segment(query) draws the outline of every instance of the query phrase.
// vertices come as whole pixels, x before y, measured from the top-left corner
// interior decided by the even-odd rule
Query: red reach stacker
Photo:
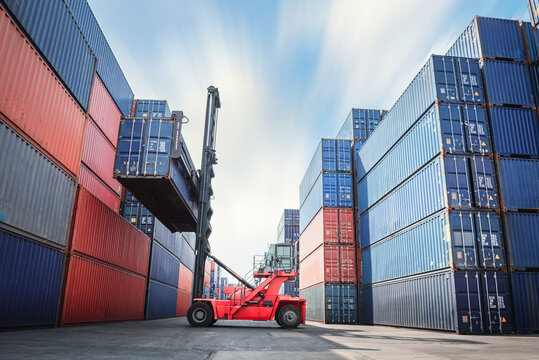
[[[195,298],[187,314],[188,321],[192,326],[203,327],[213,325],[218,319],[237,320],[249,320],[266,321],[275,320],[283,329],[295,328],[305,323],[305,314],[306,300],[301,298],[278,294],[282,284],[286,281],[293,280],[298,274],[294,271],[273,270],[263,269],[254,273],[254,277],[260,279],[260,283],[256,288],[237,275],[215,257],[207,254],[223,268],[245,285],[245,289],[231,294],[227,300],[219,300],[200,298]]]

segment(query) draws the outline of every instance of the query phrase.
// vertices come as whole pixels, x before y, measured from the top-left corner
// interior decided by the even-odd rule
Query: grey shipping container
[[[76,181],[64,172],[50,160],[5,124],[0,121],[0,219],[10,225],[32,234],[46,241],[51,241],[62,246],[67,244],[72,216],[76,185]]]
[[[62,0],[36,1],[2,0],[42,54],[58,75],[82,108],[87,110],[96,63],[96,59],[94,55],[66,5]]]
[[[454,331],[464,334],[469,333],[503,333],[512,331],[512,318],[508,279],[506,272],[484,271],[445,271],[362,287],[360,306],[362,322],[366,324],[375,324]]]

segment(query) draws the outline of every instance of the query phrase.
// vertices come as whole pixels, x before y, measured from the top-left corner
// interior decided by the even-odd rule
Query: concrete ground
[[[294,330],[283,330],[273,322],[231,321],[218,321],[214,326],[207,328],[191,328],[184,317],[160,320],[128,322],[64,328],[0,332],[0,359],[99,359],[103,358],[116,359],[231,359],[235,360],[250,359],[406,359],[539,359],[539,335],[481,336],[466,336],[449,333],[377,326],[337,325],[327,325],[311,322]]]

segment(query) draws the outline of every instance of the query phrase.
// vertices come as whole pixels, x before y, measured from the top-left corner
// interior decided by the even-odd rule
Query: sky
[[[207,86],[213,85],[219,88],[221,103],[217,133],[217,164],[215,168],[211,245],[212,253],[241,275],[252,269],[253,256],[263,254],[269,243],[276,243],[278,223],[284,208],[299,208],[299,185],[321,137],[334,138],[352,107],[389,109],[432,53],[443,55],[475,15],[509,18],[530,21],[525,0],[334,0],[281,0],[216,0],[178,1],[152,0],[88,0],[93,11],[137,99],[167,99],[172,110],[182,110],[191,121],[181,129],[195,163],[200,168]]]

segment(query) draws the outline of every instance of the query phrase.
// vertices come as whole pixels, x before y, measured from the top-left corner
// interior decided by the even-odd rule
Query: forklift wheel
[[[285,329],[294,328],[298,327],[301,322],[301,313],[299,309],[295,306],[291,305],[287,305],[280,309],[278,316],[278,324]]]
[[[203,301],[199,301],[192,304],[188,311],[187,316],[188,321],[192,326],[197,327],[206,327],[211,325],[213,320],[214,320],[213,315],[213,311],[209,304]]]
[[[210,324],[210,326],[214,324],[217,320],[218,319],[212,318],[212,320]]]
[[[279,316],[277,316],[279,315],[275,316],[275,320],[279,326],[282,326],[279,320]]]

